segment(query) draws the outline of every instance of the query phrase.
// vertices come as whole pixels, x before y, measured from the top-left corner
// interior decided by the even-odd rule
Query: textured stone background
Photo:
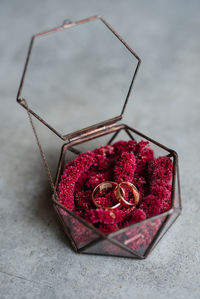
[[[200,2],[192,0],[150,1],[113,1],[80,1],[57,0],[31,1],[27,0],[11,1],[0,0],[0,99],[1,103],[0,114],[0,142],[1,146],[0,159],[1,170],[0,187],[1,196],[0,207],[0,298],[155,298],[200,298],[200,226],[199,222],[200,204],[200,169],[200,137],[200,115],[199,85],[200,73],[200,20],[199,16]],[[75,254],[71,249],[53,211],[50,200],[50,192],[37,147],[24,110],[16,104],[15,99],[30,36],[34,33],[61,24],[62,20],[68,18],[76,20],[95,14],[102,14],[107,20],[141,56],[143,63],[126,113],[125,122],[179,152],[183,208],[183,213],[147,260],[139,261],[129,259]],[[55,167],[60,145],[56,147],[58,139],[42,132],[48,157],[51,161],[51,167]],[[79,109],[79,103],[75,103],[75,109]],[[123,82],[123,72],[121,78]]]

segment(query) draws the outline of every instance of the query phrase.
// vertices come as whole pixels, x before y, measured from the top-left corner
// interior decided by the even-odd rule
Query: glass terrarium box
[[[173,150],[148,137],[131,127],[121,122],[125,109],[128,109],[128,103],[135,78],[139,68],[141,61],[136,53],[102,17],[96,16],[75,22],[66,21],[60,26],[34,35],[31,40],[17,96],[17,100],[27,111],[52,189],[52,204],[75,251],[81,253],[118,256],[142,259],[147,257],[179,215],[181,211],[181,204],[177,153]],[[51,157],[58,162],[56,174],[53,178],[42,144],[43,139],[39,139],[35,125],[34,118],[47,128],[63,143],[61,148],[59,157]]]

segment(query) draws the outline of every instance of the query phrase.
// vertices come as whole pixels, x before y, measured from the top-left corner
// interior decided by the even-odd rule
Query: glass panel
[[[89,228],[75,218],[69,214],[64,210],[61,208],[57,206],[56,209],[62,219],[63,225],[67,227],[67,229],[70,233],[70,234],[78,249],[79,249],[84,246],[95,240],[99,238],[99,235],[97,234]]]
[[[116,236],[111,237],[131,249],[133,252],[142,257],[154,238],[161,227],[166,218],[166,216],[162,216],[158,218],[153,220],[150,220],[144,223],[138,224],[137,226],[130,228],[128,228],[121,233],[114,235]]]
[[[135,256],[129,252],[123,249],[117,245],[114,244],[107,240],[103,240],[105,241],[101,241],[96,244],[92,246],[91,246],[83,251],[85,253],[89,253],[105,255],[120,256],[126,257],[130,257],[135,258]]]
[[[74,131],[82,129],[120,115],[137,64],[137,60],[107,27],[100,20],[96,20],[46,35],[35,38],[25,78],[21,97],[28,99],[29,107],[60,133],[65,135]]]
[[[160,156],[165,156],[169,154],[169,151],[166,150],[152,142],[148,140],[148,139],[141,136],[133,131],[129,129],[128,131],[131,135],[132,133],[133,138],[138,142],[141,140],[147,141],[149,142],[149,146],[152,150],[153,148],[154,154],[156,158]]]
[[[175,209],[180,209],[181,207],[180,191],[179,180],[178,166],[177,166],[175,178],[174,183],[174,194],[173,205]]]
[[[168,216],[167,217],[165,224],[163,228],[160,232],[155,242],[151,248],[150,251],[156,246],[163,236],[174,222],[179,215],[180,215],[180,211],[178,210],[176,211],[174,211],[173,214],[172,214]]]

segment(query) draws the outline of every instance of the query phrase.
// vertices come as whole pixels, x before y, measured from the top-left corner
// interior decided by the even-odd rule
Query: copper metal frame
[[[133,75],[123,107],[120,115],[113,118],[91,126],[71,133],[69,134],[63,135],[56,130],[49,124],[37,114],[29,108],[29,112],[63,140],[71,140],[75,138],[79,138],[80,135],[87,135],[87,133],[93,131],[97,131],[103,127],[117,122],[117,121],[121,120],[129,98],[133,85],[136,76],[141,62],[141,60],[135,52],[122,38],[105,20],[105,19],[100,16],[94,16],[78,21],[74,22],[66,23],[58,27],[33,35],[30,42],[26,60],[22,76],[17,95],[17,101],[23,108],[27,109],[26,105],[24,104],[24,100],[21,96],[24,83],[24,81],[32,50],[34,44],[34,40],[39,37],[49,34],[75,26],[99,19],[103,23],[119,40],[132,54],[138,61]]]
[[[163,230],[173,213],[175,213],[175,217],[168,227],[165,233],[173,223],[179,215],[181,211],[181,203],[178,166],[178,157],[175,151],[157,142],[134,129],[124,124],[117,124],[117,121],[121,120],[129,98],[137,72],[141,62],[140,58],[136,54],[118,34],[101,16],[95,16],[76,22],[71,22],[47,31],[34,35],[31,39],[25,64],[17,96],[17,102],[52,131],[59,137],[66,142],[62,148],[55,181],[55,188],[57,188],[62,170],[64,160],[64,156],[67,150],[77,154],[81,153],[75,148],[75,146],[101,136],[113,133],[114,134],[107,144],[111,144],[114,139],[115,139],[121,130],[125,131],[132,140],[133,138],[132,133],[146,139],[165,150],[169,152],[168,156],[172,157],[173,161],[172,194],[172,206],[170,210],[160,215],[167,216],[143,255],[140,255],[134,252],[123,244],[112,238],[120,232],[123,232],[126,228],[117,231],[108,235],[104,234],[92,225],[68,210],[57,201],[55,193],[52,196],[54,207],[57,213],[66,233],[70,240],[73,247],[76,252],[85,253],[84,250],[95,244],[103,240],[109,240],[109,242],[117,246],[130,254],[132,258],[142,259],[147,257],[147,256],[158,242],[163,236]],[[65,135],[63,135],[58,132],[33,111],[29,109],[21,95],[25,77],[34,41],[35,38],[42,36],[61,30],[91,21],[99,19],[124,45],[133,55],[138,61],[128,92],[127,96],[120,115],[111,119],[78,131]],[[77,247],[69,230],[63,222],[62,217],[58,209],[60,208],[84,225],[93,231],[100,237],[80,248]],[[175,188],[175,182],[176,178],[178,183],[178,197],[179,199],[178,208],[174,206]],[[127,228],[137,227],[146,222],[159,218],[160,214],[156,216],[130,226]]]

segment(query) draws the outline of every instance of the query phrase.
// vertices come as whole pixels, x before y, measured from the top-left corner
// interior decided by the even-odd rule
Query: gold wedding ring
[[[127,207],[129,207],[137,205],[139,201],[140,197],[139,198],[139,193],[137,189],[132,183],[124,181],[119,184],[118,199],[120,203],[121,201],[121,204]],[[132,191],[134,198],[134,203],[131,203],[126,200],[125,201],[124,194],[121,194],[121,190],[124,190],[122,186],[122,185],[126,185],[130,187]]]
[[[92,200],[95,206],[99,208],[108,209],[108,210],[111,209],[113,210],[122,207],[120,206],[131,207],[137,205],[137,204],[139,201],[139,193],[137,189],[132,183],[128,182],[125,181],[118,184],[118,183],[111,181],[107,181],[102,183],[101,183],[95,187],[92,193]],[[114,186],[114,193],[118,202],[116,205],[109,207],[102,206],[101,204],[97,203],[95,199],[95,196],[99,191],[100,195],[102,191],[105,190],[113,188]],[[130,187],[132,191],[134,198],[134,203],[131,203],[126,200],[125,199],[125,191],[123,187],[123,185],[126,185]]]
[[[106,207],[101,205],[97,203],[95,199],[95,195],[99,192],[100,194],[103,190],[108,189],[110,189],[114,187],[114,191],[115,193],[118,188],[118,184],[115,182],[110,181],[106,181],[106,182],[101,183],[95,187],[92,193],[92,200],[95,206],[99,208],[108,209],[116,209],[121,207],[121,203],[119,202],[115,205],[111,207]],[[124,195],[124,190],[123,193]]]

